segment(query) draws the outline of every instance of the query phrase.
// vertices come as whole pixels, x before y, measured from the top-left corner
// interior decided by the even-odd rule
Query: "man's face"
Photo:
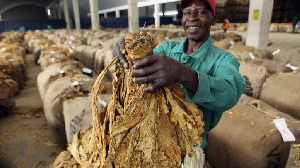
[[[185,33],[189,40],[195,41],[199,42],[205,40],[209,37],[210,33],[210,29],[211,25],[213,25],[215,21],[215,19],[208,7],[206,2],[203,0],[199,1],[191,0],[186,5],[183,10],[182,24],[184,29]]]

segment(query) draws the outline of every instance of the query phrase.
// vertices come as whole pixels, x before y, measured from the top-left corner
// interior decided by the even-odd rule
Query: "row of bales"
[[[233,54],[240,62],[240,72],[244,77],[247,83],[247,88],[236,106],[224,113],[219,125],[208,134],[207,159],[214,167],[257,167],[285,167],[288,157],[294,154],[289,154],[292,144],[300,144],[300,113],[299,109],[300,93],[300,72],[298,68],[300,64],[300,53],[299,48],[293,47],[269,45],[266,49],[261,50],[246,46],[242,42],[242,37],[238,34],[217,32],[210,35],[215,45]],[[112,59],[112,45],[126,34],[127,30],[117,29],[110,29],[97,31],[87,30],[62,30],[54,30],[52,35],[48,30],[26,32],[24,37],[28,50],[36,55],[37,61],[42,70],[37,79],[38,87],[43,103],[44,111],[48,122],[63,145],[70,143],[75,132],[90,127],[92,123],[91,108],[91,89],[96,77]],[[295,137],[296,141],[284,142],[280,133],[272,123],[275,118],[284,118],[288,127]],[[184,33],[180,31],[156,30],[147,30],[155,35],[160,43],[167,40],[180,40],[184,38]],[[111,77],[109,72],[101,88],[102,93],[99,97],[99,109],[103,108],[111,97]]]
[[[300,140],[300,108],[299,104],[300,98],[300,48],[294,47],[282,46],[269,44],[267,48],[263,50],[243,45],[242,36],[232,33],[215,32],[211,36],[215,45],[233,54],[240,61],[240,73],[245,79],[247,86],[240,100],[236,106],[224,113],[220,122],[208,135],[207,158],[216,167],[254,167],[291,167],[295,166],[296,162],[287,162],[289,156],[289,160],[293,160],[296,152],[289,154],[292,144],[299,144]],[[284,118],[287,126],[296,138],[296,141],[288,142],[284,142],[280,132],[274,126],[273,120],[278,118]]]
[[[290,23],[271,23],[270,26],[269,31],[272,32],[281,32],[292,33],[292,24]],[[248,24],[246,23],[230,23],[229,26],[229,30],[236,31],[247,31]],[[223,23],[217,23],[211,27],[212,32],[213,31],[222,30]],[[171,24],[169,25],[162,25],[161,28],[169,28],[174,29],[181,28],[181,26]],[[296,25],[295,29],[295,33],[300,33],[300,26],[298,25]],[[150,25],[149,28],[154,28],[154,25]]]
[[[0,116],[8,115],[10,111],[14,108],[14,100],[15,96],[19,94],[20,90],[24,88],[26,80],[28,79],[28,77],[26,69],[26,65],[24,61],[25,53],[26,55],[26,50],[24,42],[24,33],[12,31],[13,32],[5,32],[0,35]]]

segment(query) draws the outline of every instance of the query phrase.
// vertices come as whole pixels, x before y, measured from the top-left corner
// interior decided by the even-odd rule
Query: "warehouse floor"
[[[26,57],[27,71],[30,78],[26,81],[26,85],[15,98],[15,109],[9,116],[0,118],[0,168],[20,167],[24,168],[31,167],[42,167],[49,166],[54,160],[57,155],[64,149],[57,144],[52,136],[44,116],[41,99],[38,92],[36,79],[39,72],[40,74],[40,66],[34,64],[34,55],[28,54]],[[284,45],[300,47],[300,34],[280,33],[270,33],[269,40],[276,45]],[[242,35],[244,42],[248,32],[234,32],[241,35]]]

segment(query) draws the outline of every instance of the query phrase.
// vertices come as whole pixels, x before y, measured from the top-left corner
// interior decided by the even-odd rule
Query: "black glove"
[[[249,96],[252,96],[253,95],[253,91],[252,93],[253,89],[251,86],[251,82],[250,82],[248,77],[247,76],[243,76],[244,79],[246,83],[246,88],[244,89],[244,93]]]

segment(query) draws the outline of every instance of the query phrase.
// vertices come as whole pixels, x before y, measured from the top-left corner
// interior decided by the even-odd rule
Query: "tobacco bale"
[[[235,43],[236,42],[242,41],[242,36],[238,34],[231,32],[227,33],[226,34],[226,38],[232,39]]]
[[[84,130],[92,126],[92,118],[91,99],[92,101],[91,95],[89,95],[85,97],[78,97],[74,99],[64,101],[63,106],[63,113],[65,124],[65,129],[68,143],[72,143],[73,135],[80,130]],[[99,96],[99,100],[98,109],[101,111],[106,105],[109,99],[111,98],[112,94],[102,94],[100,95]]]
[[[12,79],[4,79],[6,80],[2,80],[2,84],[3,83],[8,86],[9,86],[10,89],[8,90],[10,90],[9,95],[14,95],[14,96],[19,94],[19,90],[20,91],[18,83],[14,80]]]
[[[219,41],[226,38],[226,34],[223,32],[218,32],[211,34],[211,39],[218,41]]]
[[[86,45],[78,45],[80,46],[76,46],[72,49],[74,50],[73,59],[78,60],[79,60],[80,56],[81,58],[82,51],[88,46]]]
[[[237,60],[245,62],[250,62],[251,59],[248,51],[242,51],[233,49],[235,48],[231,48],[226,51],[230,52]]]
[[[299,105],[300,99],[300,73],[298,72],[295,72],[291,73],[283,73],[275,74],[271,76],[267,79],[262,87],[260,97],[261,100],[267,103],[273,107],[286,113],[298,119],[300,119],[300,103]]]
[[[273,55],[273,60],[275,60],[282,63],[287,64],[289,63],[294,66],[300,66],[300,49],[298,48],[283,48],[278,50],[279,51],[278,53]]]
[[[272,53],[269,51],[265,50],[255,49],[253,52],[254,56],[259,58],[268,59],[272,59],[273,57]]]
[[[276,167],[284,167],[288,157],[290,145],[298,142],[283,142],[281,135],[276,129],[272,122],[275,117],[284,117],[290,129],[295,135],[296,139],[300,139],[299,124],[300,121],[292,117],[269,106],[265,103],[259,100],[243,95],[241,99],[236,106],[224,113],[220,122],[208,135],[207,158],[212,165],[217,168],[226,168],[237,167],[250,168],[257,167],[255,168]]]
[[[95,53],[94,64],[94,68],[93,68],[95,73],[98,74],[103,70],[105,66],[104,67],[105,57],[106,55],[109,50],[110,49],[104,48],[101,49],[96,51],[98,52]]]
[[[239,44],[241,45],[236,45],[232,48],[239,51],[243,51],[252,52],[255,50],[254,47],[247,46],[243,45]]]
[[[278,32],[279,30],[278,24],[276,23],[272,23],[270,26],[270,30],[269,28],[270,32]]]
[[[252,92],[253,93],[252,97],[257,98],[261,97],[260,96],[261,89],[263,85],[263,84],[268,76],[268,74],[267,69],[263,66],[258,66],[254,64],[245,62],[240,62],[240,67],[239,72],[240,72],[242,76],[247,76],[250,82],[251,82]]]
[[[59,142],[66,143],[66,136],[65,129],[63,112],[63,108],[64,96],[65,96],[71,92],[81,91],[85,91],[89,92],[95,80],[85,75],[79,75],[77,76],[72,78],[67,76],[68,77],[61,78],[51,83],[48,88],[45,95],[44,100],[44,111],[46,119],[49,124],[50,127],[56,130],[57,130],[57,134],[62,135],[62,140],[61,138]],[[73,82],[74,82],[76,81],[80,82],[80,86],[72,86]]]
[[[50,65],[54,63],[64,62],[65,61],[70,60],[65,54],[61,54],[54,52],[53,53],[45,54],[44,53],[42,57],[40,57],[39,61],[38,61],[41,67],[42,72],[43,71]]]
[[[67,64],[61,63],[55,63],[49,66],[37,76],[37,85],[38,89],[42,102],[44,102],[44,98],[47,90],[50,84],[56,80],[63,77],[68,76],[73,77],[78,74],[82,74],[81,69],[84,67],[79,62],[75,61]]]
[[[230,44],[233,42],[232,39],[228,39],[230,38],[226,39],[223,39],[219,41],[215,41],[213,44],[219,48],[225,50],[229,49],[232,45]]]
[[[14,71],[13,72],[13,78],[18,84],[21,90],[22,89],[23,89],[25,85],[25,83],[27,79],[27,73],[24,62],[23,63],[23,59],[22,61],[18,61],[14,59],[12,60],[11,60],[13,67]]]
[[[285,65],[279,62],[273,60],[258,58],[254,58],[256,59],[251,60],[251,63],[256,65],[259,66],[264,66],[267,70],[269,74],[273,74],[283,72],[283,73],[292,72],[292,69],[289,68]]]
[[[89,47],[84,48],[82,52],[80,58],[79,56],[79,61],[81,62],[89,68],[92,69],[94,68],[94,59],[96,51],[100,48],[96,47],[93,47],[87,46]]]

